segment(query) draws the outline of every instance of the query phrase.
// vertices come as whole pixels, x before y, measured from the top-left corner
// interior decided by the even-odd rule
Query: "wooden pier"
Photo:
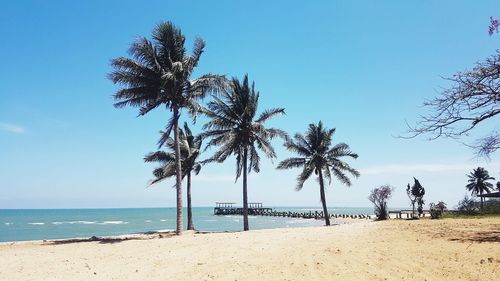
[[[243,215],[243,208],[241,207],[234,207],[235,203],[223,202],[216,202],[216,206],[214,209],[214,215]],[[248,203],[248,214],[251,215],[259,215],[263,213],[264,212],[272,211],[272,208],[264,208],[262,203]]]
[[[248,214],[251,215],[267,216],[282,217],[296,218],[309,219],[324,219],[323,211],[296,212],[286,211],[276,211],[271,208],[265,208],[262,203],[248,203]],[[233,207],[237,203],[221,202],[216,202],[216,206],[214,209],[214,215],[243,215],[243,208],[239,207]],[[329,214],[330,218],[340,218],[363,219],[371,219],[371,215],[359,214],[360,215],[344,214]]]

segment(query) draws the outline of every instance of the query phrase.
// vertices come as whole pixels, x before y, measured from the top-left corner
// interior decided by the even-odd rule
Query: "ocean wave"
[[[10,222],[6,222],[3,224],[8,225],[12,225],[14,223]]]
[[[161,222],[166,222],[168,220],[164,219],[160,219]]]
[[[42,222],[32,222],[27,224],[34,225],[43,225],[46,223]]]
[[[155,231],[157,232],[173,232],[176,230],[174,229],[162,229],[160,230]]]
[[[124,221],[106,221],[102,222],[92,221],[61,221],[63,222],[55,221],[57,222],[52,222],[53,225],[74,224],[93,225],[91,224],[99,225],[118,224],[128,224],[128,222]],[[30,223],[33,224],[45,224],[43,223]]]
[[[96,223],[101,225],[112,224],[116,224],[114,225],[121,224],[128,224],[128,222],[124,221],[103,221],[105,222],[98,223]]]
[[[153,222],[150,220],[145,220],[144,222],[149,223]]]
[[[70,224],[97,224],[97,222],[95,221],[67,221],[59,222],[55,221],[57,222],[53,222],[51,223],[55,225]]]

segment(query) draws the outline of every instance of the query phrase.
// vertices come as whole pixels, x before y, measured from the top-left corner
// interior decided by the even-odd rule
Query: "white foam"
[[[12,225],[14,223],[8,222],[3,223],[6,225]]]
[[[160,221],[164,222],[168,221],[165,219],[160,219]]]
[[[153,221],[149,220],[145,220],[146,223],[151,223]]]
[[[98,222],[92,221],[67,221],[63,222],[53,222],[51,223],[55,225],[70,224],[95,224]]]
[[[128,222],[120,221],[105,221],[101,223],[97,223],[102,225],[111,224],[128,224]]]
[[[46,223],[40,222],[31,222],[33,223],[29,223],[27,224],[34,225],[43,225]]]

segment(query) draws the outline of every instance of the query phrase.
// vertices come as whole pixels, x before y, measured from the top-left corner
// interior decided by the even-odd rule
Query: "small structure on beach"
[[[242,215],[243,213],[243,208],[241,207],[233,207],[235,206],[233,205],[237,203],[227,202],[216,202],[216,206],[214,209],[214,215]],[[273,211],[272,208],[265,208],[262,203],[248,203],[248,214],[251,215],[256,215],[261,214],[264,212],[269,212]]]
[[[401,219],[403,218],[402,215],[406,215],[407,220],[408,219],[412,217],[414,213],[414,211],[412,210],[392,210],[388,212],[389,216],[389,218],[391,218],[391,214],[395,214],[395,218],[397,219]],[[422,210],[422,213],[417,215],[419,216],[417,217],[425,217],[426,215],[430,215],[430,210]]]
[[[482,194],[477,195],[478,197],[489,198],[500,198],[500,191],[498,192],[493,192]]]

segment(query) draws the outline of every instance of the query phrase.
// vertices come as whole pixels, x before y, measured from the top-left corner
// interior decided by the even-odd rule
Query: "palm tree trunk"
[[[415,200],[417,199],[411,201],[412,203],[412,219],[415,218]]]
[[[187,207],[188,215],[187,213],[188,224],[187,229],[190,230],[194,230],[193,222],[192,218],[192,214],[191,195],[191,173],[190,171],[187,175]]]
[[[247,149],[245,146],[244,150],[243,161],[243,213],[244,231],[248,231],[249,229],[248,214],[248,208],[247,187]]]
[[[320,191],[321,203],[322,201],[323,212],[325,220],[325,225],[328,226],[330,225],[330,220],[327,208],[326,201],[325,193],[324,188],[324,182],[322,172],[323,171],[319,170],[319,175]]]
[[[480,196],[481,194],[480,199],[480,208],[482,212],[483,210],[483,202],[484,198],[482,197],[483,193],[483,191],[481,188],[480,192]]]
[[[176,175],[176,198],[177,202],[176,207],[177,211],[176,224],[176,234],[179,235],[183,232],[182,219],[182,179],[181,160],[179,138],[179,131],[178,122],[179,112],[178,108],[174,108],[174,118],[173,122],[174,138]]]

